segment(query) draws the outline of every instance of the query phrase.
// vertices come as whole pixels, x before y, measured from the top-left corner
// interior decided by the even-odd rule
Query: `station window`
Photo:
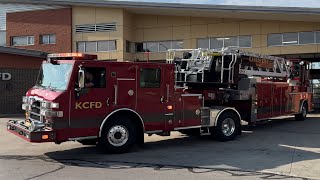
[[[284,33],[272,34],[268,34],[268,46],[281,46],[296,45],[315,44],[320,44],[320,32],[318,31],[311,31],[307,32],[296,32]]]
[[[251,48],[252,46],[252,40],[251,36],[239,36],[239,46],[243,48]]]
[[[320,32],[316,32],[316,43],[319,43],[320,45]]]
[[[299,34],[299,44],[310,44],[315,43],[315,41],[314,32],[302,32],[300,33]]]
[[[224,45],[224,38],[211,38],[210,40],[209,38],[210,44],[210,49],[218,49],[223,47]]]
[[[228,38],[224,38],[224,47],[234,46],[238,46],[238,37],[226,37]]]
[[[146,42],[142,42],[136,43],[135,48],[136,46],[136,52],[164,52],[168,50],[169,49],[183,49],[183,41],[181,40],[178,40],[174,41],[162,41],[156,42],[158,41]]]
[[[141,68],[140,75],[140,87],[143,88],[159,88],[160,86],[161,74],[161,70],[158,68]]]
[[[158,52],[159,51],[158,47],[158,43],[156,42],[147,42],[149,43],[145,43],[144,49],[148,50],[146,51],[149,52]]]
[[[252,46],[252,37],[250,36],[233,36],[231,37],[218,37],[210,38],[198,39],[198,40],[197,44],[198,48],[220,49],[224,47],[234,46],[244,48],[251,48]]]
[[[0,30],[0,46],[5,46],[6,44],[6,31],[4,31]]]
[[[14,46],[23,46],[34,45],[34,36],[17,36],[15,37],[11,37],[11,45]]]
[[[104,52],[113,51],[117,50],[117,45],[116,40],[108,40],[106,41],[87,41],[77,42],[77,52]]]
[[[268,46],[277,46],[282,45],[282,34],[269,34],[268,37]]]
[[[283,36],[283,45],[293,45],[298,44],[298,33],[284,33]]]
[[[49,35],[40,35],[40,43],[43,44],[55,44],[56,42],[56,35],[52,34],[47,34]]]

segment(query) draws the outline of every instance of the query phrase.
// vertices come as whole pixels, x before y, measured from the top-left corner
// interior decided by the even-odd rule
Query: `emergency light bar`
[[[47,61],[58,60],[92,60],[97,59],[97,55],[86,54],[82,53],[55,53],[53,54],[48,54],[47,59],[49,60]]]

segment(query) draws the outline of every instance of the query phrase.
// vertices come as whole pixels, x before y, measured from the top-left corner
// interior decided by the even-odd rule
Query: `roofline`
[[[40,51],[30,50],[26,49],[22,49],[10,47],[1,47],[0,45],[0,53],[12,54],[17,55],[28,56],[33,57],[46,58],[48,53]]]
[[[0,0],[0,2],[11,3],[15,3],[38,4],[52,5],[77,6],[91,6],[100,7],[105,6],[119,8],[155,8],[168,9],[191,10],[214,11],[227,12],[225,11],[236,12],[240,12],[263,13],[269,13],[290,14],[320,14],[320,8],[291,7],[290,8],[286,7],[264,6],[247,6],[225,5],[192,4],[174,3],[169,3],[147,2],[143,2],[121,1],[115,1],[93,0],[90,1],[86,0],[49,0],[45,1],[41,0]]]

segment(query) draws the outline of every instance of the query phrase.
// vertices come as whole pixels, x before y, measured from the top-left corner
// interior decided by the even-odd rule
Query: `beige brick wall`
[[[197,48],[197,38],[249,35],[252,35],[252,48],[244,48],[245,50],[265,54],[291,54],[318,53],[320,49],[320,45],[297,45],[278,47],[267,47],[267,35],[271,33],[276,33],[295,32],[320,30],[320,24],[309,22],[275,21],[257,20],[235,19],[227,19],[204,17],[176,16],[141,14],[133,14],[121,9],[82,7],[73,7],[73,26],[78,24],[95,23],[117,22],[117,32],[107,33],[95,33],[77,34],[73,33],[73,47],[75,51],[75,41],[106,40],[117,39],[117,51],[109,53],[99,53],[101,59],[115,59],[129,61],[136,57],[142,60],[146,60],[147,56],[145,53],[126,53],[125,46],[126,39],[132,42],[162,41],[169,40],[183,40],[184,44],[184,48]],[[150,59],[165,59],[165,53],[150,53]]]
[[[73,12],[72,10],[73,16],[72,18],[73,22],[73,51],[76,51],[77,47],[76,46],[76,42],[83,41],[87,41],[110,40],[117,40],[117,50],[110,52],[91,52],[98,55],[98,59],[112,59],[123,60],[124,48],[124,13],[123,9],[100,8],[92,7],[73,7]],[[93,24],[106,23],[110,23],[115,21],[117,24],[117,31],[113,32],[107,32],[85,33],[75,33],[75,25]]]

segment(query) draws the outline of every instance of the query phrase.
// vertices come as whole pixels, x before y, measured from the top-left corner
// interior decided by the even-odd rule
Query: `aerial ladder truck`
[[[50,54],[47,59],[43,62],[36,85],[29,90],[23,98],[22,108],[26,113],[26,118],[22,120],[10,120],[7,124],[7,130],[30,142],[54,142],[58,144],[67,141],[77,141],[83,144],[96,144],[105,151],[113,153],[127,152],[135,144],[142,144],[144,140],[144,134],[170,135],[170,131],[179,131],[186,134],[208,135],[222,141],[232,140],[241,133],[241,122],[246,121],[251,124],[263,120],[286,115],[295,115],[296,120],[304,120],[308,112],[312,107],[311,99],[312,95],[308,88],[308,63],[303,61],[292,61],[277,57],[244,52],[231,47],[218,50],[210,49],[168,49],[165,63],[147,62],[118,62],[98,61],[96,55],[77,53]],[[87,77],[94,77],[95,81],[93,88],[86,86]]]

